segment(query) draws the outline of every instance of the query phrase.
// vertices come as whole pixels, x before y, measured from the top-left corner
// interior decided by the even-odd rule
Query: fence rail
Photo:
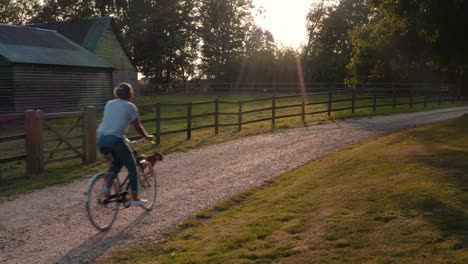
[[[143,119],[143,123],[154,125],[154,134],[156,138],[157,144],[161,144],[161,136],[185,133],[187,141],[191,139],[193,131],[204,129],[213,129],[214,134],[218,134],[221,127],[236,127],[240,131],[246,125],[261,122],[271,122],[271,127],[275,128],[277,120],[288,118],[297,118],[304,122],[308,116],[321,115],[325,114],[329,116],[333,113],[350,110],[353,115],[357,109],[369,108],[374,112],[383,107],[390,107],[394,109],[398,106],[407,106],[411,109],[417,105],[422,105],[426,108],[429,104],[447,102],[465,102],[466,98],[450,92],[446,88],[439,89],[418,87],[405,90],[376,88],[355,90],[330,89],[313,93],[293,94],[258,98],[251,100],[233,101],[216,99],[208,101],[181,103],[159,103],[142,105],[138,107],[148,109],[152,117]],[[14,153],[6,157],[0,157],[0,164],[4,163],[25,160],[28,173],[37,173],[42,171],[47,164],[80,158],[84,164],[96,160],[96,109],[90,106],[82,111],[76,112],[52,113],[45,113],[41,111],[29,110],[21,114],[0,115],[0,123],[23,121],[25,134],[17,134],[0,136],[0,143],[15,146],[19,140],[23,142],[27,153]],[[177,109],[177,113],[172,116],[165,116],[162,109],[171,107]],[[161,125],[177,123],[171,129],[163,130]],[[201,107],[212,106],[212,110],[196,111]],[[73,122],[69,123],[56,122],[64,119]]]

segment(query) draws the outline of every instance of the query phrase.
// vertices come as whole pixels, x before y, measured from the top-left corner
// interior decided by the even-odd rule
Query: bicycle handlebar
[[[140,143],[146,139],[143,136],[142,138],[135,140],[131,140],[127,138],[125,138],[125,141],[130,144],[134,145]],[[153,144],[155,144],[154,140],[150,142]]]

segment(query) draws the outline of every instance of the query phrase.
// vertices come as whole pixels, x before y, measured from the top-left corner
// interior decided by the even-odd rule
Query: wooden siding
[[[111,27],[109,27],[98,42],[95,52],[96,55],[109,63],[114,67],[113,78],[113,87],[117,86],[119,83],[124,82],[130,83],[134,88],[137,96],[139,94],[138,79],[137,71],[129,59],[121,44],[112,30]]]
[[[65,67],[49,66],[14,65],[14,76],[13,80],[15,89],[15,112],[22,112],[28,109],[40,109],[47,112],[56,111],[71,111],[78,110],[86,106],[91,106],[102,107],[108,99],[112,98],[112,80],[111,69]]]
[[[15,112],[14,111],[14,107],[13,100],[14,102],[13,85],[12,79],[13,75],[12,72],[12,67],[10,66],[0,66],[0,114],[11,113]]]
[[[133,65],[128,58],[126,53],[122,47],[121,44],[113,32],[110,27],[109,27],[98,42],[95,52],[96,55],[109,63],[117,70],[124,70],[137,71]]]

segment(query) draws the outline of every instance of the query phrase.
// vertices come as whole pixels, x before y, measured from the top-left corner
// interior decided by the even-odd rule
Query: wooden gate
[[[83,111],[75,112],[53,113],[46,114],[41,111],[29,110],[25,112],[26,148],[27,171],[34,174],[42,172],[45,166],[54,162],[62,162],[68,160],[80,158],[83,163],[89,163],[96,160],[96,111],[95,107],[87,107]]]
[[[52,116],[53,114],[48,114],[44,115],[44,121],[43,119],[44,129],[52,134],[52,138],[44,140],[44,144],[57,142],[53,148],[44,150],[45,157],[43,162],[45,167],[49,162],[58,162],[78,158],[84,159],[84,155],[82,139],[83,135],[75,135],[76,133],[73,133],[71,137],[70,135],[72,132],[76,132],[76,130],[82,130],[77,132],[82,132],[84,126],[83,121],[84,112],[78,112],[76,117],[75,115],[70,116],[75,118],[71,125],[57,125],[52,122],[53,118],[63,118],[63,115],[58,117]],[[74,155],[65,156],[58,158],[53,158],[57,152],[65,152],[70,151],[74,152]],[[63,148],[62,145],[67,145]],[[82,144],[78,146],[75,144],[81,144]]]

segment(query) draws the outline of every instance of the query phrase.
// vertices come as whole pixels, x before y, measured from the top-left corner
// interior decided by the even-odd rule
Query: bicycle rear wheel
[[[155,172],[151,163],[145,161],[140,164],[139,179],[139,198],[148,201],[142,207],[147,211],[151,210],[154,206],[156,202],[157,192],[157,181]]]
[[[102,231],[109,229],[115,221],[119,208],[120,202],[117,198],[106,200],[106,196],[103,192],[103,188],[107,185],[108,179],[110,175],[105,173],[94,175],[90,181],[87,188],[86,193],[87,198],[86,201],[86,209],[90,220],[93,225],[98,229]],[[118,188],[114,181],[111,186],[110,190],[109,195],[113,195],[117,193]]]

